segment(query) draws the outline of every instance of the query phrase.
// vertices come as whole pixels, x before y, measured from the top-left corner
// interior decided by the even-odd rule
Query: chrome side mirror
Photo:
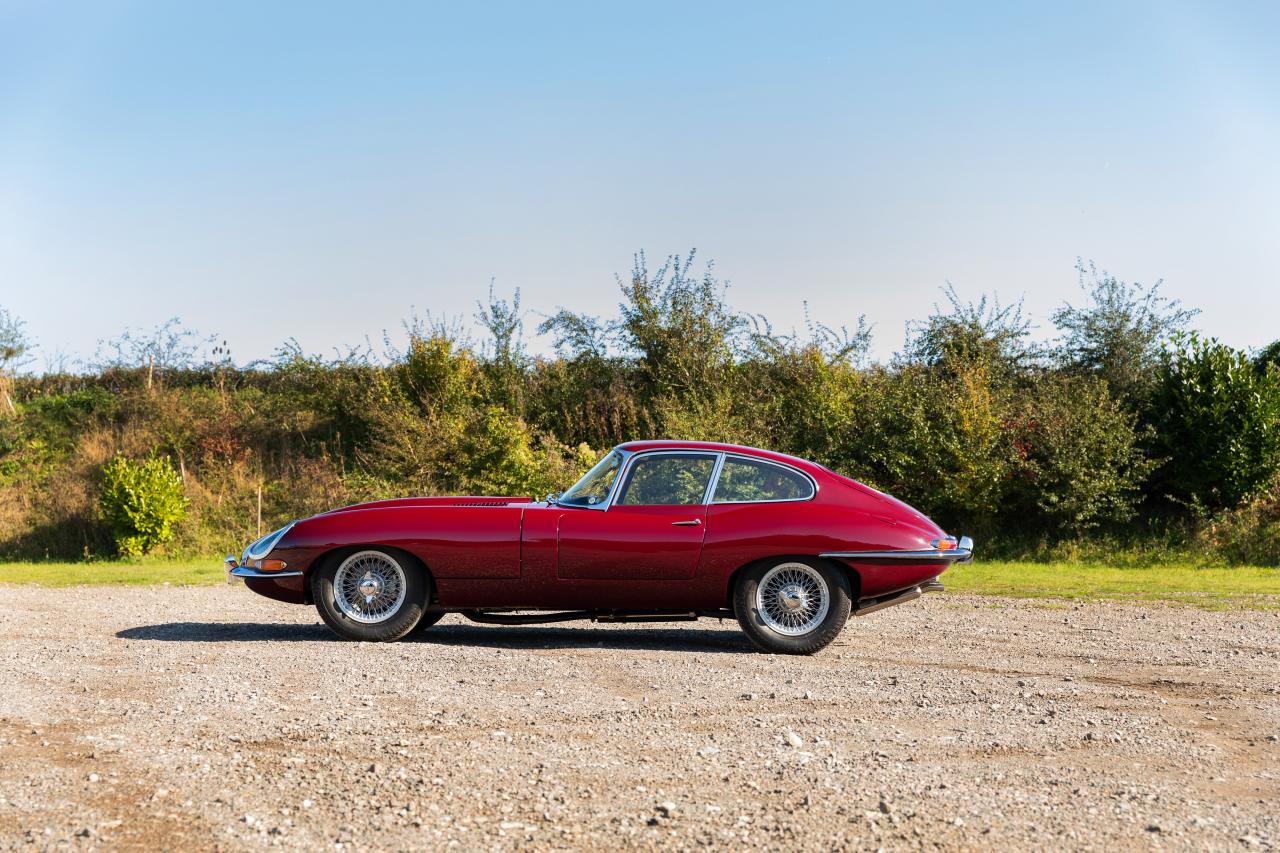
[[[560,492],[548,492],[545,497],[545,501],[549,504],[553,504],[557,502],[562,493]]]

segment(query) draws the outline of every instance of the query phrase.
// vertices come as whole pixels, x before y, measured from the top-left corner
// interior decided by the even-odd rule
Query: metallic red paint
[[[563,506],[524,498],[460,497],[408,498],[346,507],[296,522],[271,552],[305,575],[248,582],[253,591],[285,601],[310,601],[307,576],[321,557],[337,550],[365,546],[393,547],[416,557],[428,570],[435,586],[434,605],[445,608],[716,610],[729,606],[734,573],[761,559],[839,552],[929,549],[944,533],[937,525],[904,503],[805,460],[753,448],[704,442],[646,441],[620,445],[628,453],[678,449],[724,452],[779,462],[805,473],[815,482],[815,494],[807,500],[686,506],[610,506],[606,509]],[[869,599],[914,586],[939,575],[948,564],[871,561],[842,558],[858,599]]]

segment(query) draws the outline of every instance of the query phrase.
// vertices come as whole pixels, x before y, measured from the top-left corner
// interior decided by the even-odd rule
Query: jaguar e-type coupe
[[[392,641],[433,625],[451,611],[481,623],[512,625],[587,619],[599,622],[646,622],[735,617],[751,641],[768,652],[806,654],[822,649],[838,635],[850,614],[865,615],[943,588],[936,578],[952,563],[972,559],[973,541],[953,538],[909,505],[812,462],[773,452],[726,444],[680,441],[638,441],[618,445],[565,492],[539,501],[528,497],[416,497],[357,504],[296,521],[250,544],[239,559],[226,558],[228,577],[240,577],[256,593],[285,602],[315,605],[325,623],[342,638],[367,641]]]

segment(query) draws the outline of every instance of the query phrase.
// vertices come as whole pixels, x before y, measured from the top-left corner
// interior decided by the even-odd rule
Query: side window
[[[796,500],[807,499],[813,495],[813,486],[809,480],[793,470],[767,462],[737,458],[726,458],[719,477],[712,503]]]
[[[620,505],[697,505],[702,503],[716,460],[715,455],[697,454],[663,454],[639,457],[632,465],[626,482],[616,503]]]

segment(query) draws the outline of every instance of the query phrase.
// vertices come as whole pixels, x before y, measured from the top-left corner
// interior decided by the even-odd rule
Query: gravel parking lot
[[[334,641],[311,609],[268,602],[239,587],[52,590],[9,586],[0,636],[0,849],[425,848],[495,849],[760,847],[775,850],[902,847],[1275,849],[1280,832],[1280,612],[1207,612],[1168,606],[1042,603],[937,595],[852,622],[836,645],[809,659],[753,652],[734,624],[501,628],[473,625],[453,616],[414,640],[388,646]]]

